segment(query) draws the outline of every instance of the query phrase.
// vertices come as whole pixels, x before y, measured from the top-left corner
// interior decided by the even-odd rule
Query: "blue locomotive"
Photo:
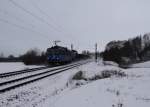
[[[76,57],[78,53],[76,53],[78,52],[74,50],[70,50],[67,48],[59,46],[55,45],[57,46],[54,46],[50,48],[47,49],[46,54],[48,63],[53,64],[63,64],[73,61]]]

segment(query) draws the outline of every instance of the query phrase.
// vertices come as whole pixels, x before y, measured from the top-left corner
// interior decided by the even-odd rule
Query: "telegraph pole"
[[[71,50],[73,50],[73,44],[71,44]]]
[[[97,42],[95,45],[95,62],[97,62]]]

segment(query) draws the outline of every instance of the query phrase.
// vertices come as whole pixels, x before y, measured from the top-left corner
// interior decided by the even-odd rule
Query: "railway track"
[[[83,62],[79,62],[74,64],[70,64],[65,66],[60,67],[49,70],[44,71],[37,73],[27,76],[17,78],[9,80],[3,81],[5,82],[0,82],[0,93],[4,93],[5,92],[21,86],[37,81],[50,76],[60,73],[65,71],[79,66],[87,63],[91,61],[85,61]]]
[[[46,67],[40,67],[28,69],[16,71],[4,73],[0,73],[0,78],[4,78],[13,76],[27,73],[31,72],[35,72],[41,70],[47,69],[50,68],[58,68],[58,66],[56,67],[44,66]],[[59,67],[61,67],[60,65]],[[69,63],[69,65],[70,65],[70,64]]]
[[[43,70],[49,68],[48,66],[44,67],[41,67],[29,69],[22,70],[16,71],[11,72],[3,73],[0,74],[0,78],[3,78],[12,76],[26,73],[31,72],[38,71],[39,70]]]

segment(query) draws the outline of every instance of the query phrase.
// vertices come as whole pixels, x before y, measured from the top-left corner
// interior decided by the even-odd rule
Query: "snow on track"
[[[20,78],[9,80],[11,81],[8,81],[0,83],[0,92],[10,91],[8,90],[13,89],[15,88],[29,83],[34,82],[38,80],[40,80],[47,77],[54,75],[58,73],[60,73],[67,70],[77,67],[86,63],[90,61],[83,61],[82,63],[80,62],[73,64],[66,65],[62,67],[59,67],[55,69],[51,69],[50,71],[44,71],[40,73],[35,74]]]
[[[0,66],[0,73],[5,73],[15,71],[23,70],[24,69],[28,69],[40,67],[44,67],[43,66],[33,65],[28,65],[28,66],[21,62],[8,62],[2,63],[1,61]]]
[[[0,106],[7,107],[9,107],[11,104],[11,107],[16,107],[17,105],[23,107],[32,107],[32,105],[37,105],[35,104],[40,102],[39,101],[48,97],[48,96],[52,96],[56,93],[57,89],[61,89],[66,86],[67,81],[70,76],[67,75],[72,75],[73,72],[77,72],[78,67],[70,70],[68,70],[59,74],[54,75],[50,77],[35,82],[27,85],[27,86],[20,87],[16,89],[8,91],[8,92],[0,94]],[[9,101],[12,100],[14,101]],[[20,103],[17,103],[18,102]]]
[[[149,94],[150,87],[149,83],[150,79],[150,68],[138,68],[122,69],[116,66],[106,65],[104,65],[101,63],[96,64],[95,62],[91,62],[91,63],[69,70],[35,82],[22,87],[16,88],[18,89],[10,90],[9,92],[3,93],[0,95],[0,107],[35,107],[101,107],[99,106],[106,107],[149,107],[150,105],[150,92]],[[76,87],[71,87],[73,86],[72,84],[68,84],[69,82],[76,73],[80,71],[84,71],[87,78],[98,74],[100,74],[98,73],[104,70],[119,70],[123,71],[128,75],[125,77],[117,77],[113,76],[110,78],[102,79],[90,82]]]

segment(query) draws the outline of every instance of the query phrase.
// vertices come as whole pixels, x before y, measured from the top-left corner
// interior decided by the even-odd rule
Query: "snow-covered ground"
[[[100,80],[98,80],[86,85],[84,85],[71,91],[67,92],[65,92],[59,95],[57,101],[54,105],[53,107],[101,107],[99,106],[106,107],[149,107],[150,105],[150,92],[149,94],[150,86],[149,84],[150,80],[150,75],[149,71],[150,69],[129,69],[131,70],[126,70],[126,72],[128,75],[128,76],[121,78],[120,77],[118,78],[114,77],[106,79]]]
[[[139,63],[131,65],[131,67],[144,68],[150,68],[150,61],[146,61],[148,62]]]
[[[99,106],[106,107],[150,107],[150,92],[149,94],[150,86],[149,84],[150,80],[150,68],[140,68],[122,69],[115,65],[117,64],[112,64],[112,62],[103,64],[101,60],[99,63],[92,62],[74,69],[66,71],[56,75],[44,79],[27,85],[10,91],[2,94],[0,94],[0,107],[101,107]],[[111,76],[104,79],[102,75],[104,71],[106,72],[110,72]],[[74,78],[79,72],[81,74]],[[119,75],[121,74],[127,74],[125,75]]]
[[[33,68],[40,67],[42,66],[34,65],[30,65],[28,66],[21,62],[6,62],[4,63],[0,63],[0,73],[3,73],[15,71],[26,69]]]

